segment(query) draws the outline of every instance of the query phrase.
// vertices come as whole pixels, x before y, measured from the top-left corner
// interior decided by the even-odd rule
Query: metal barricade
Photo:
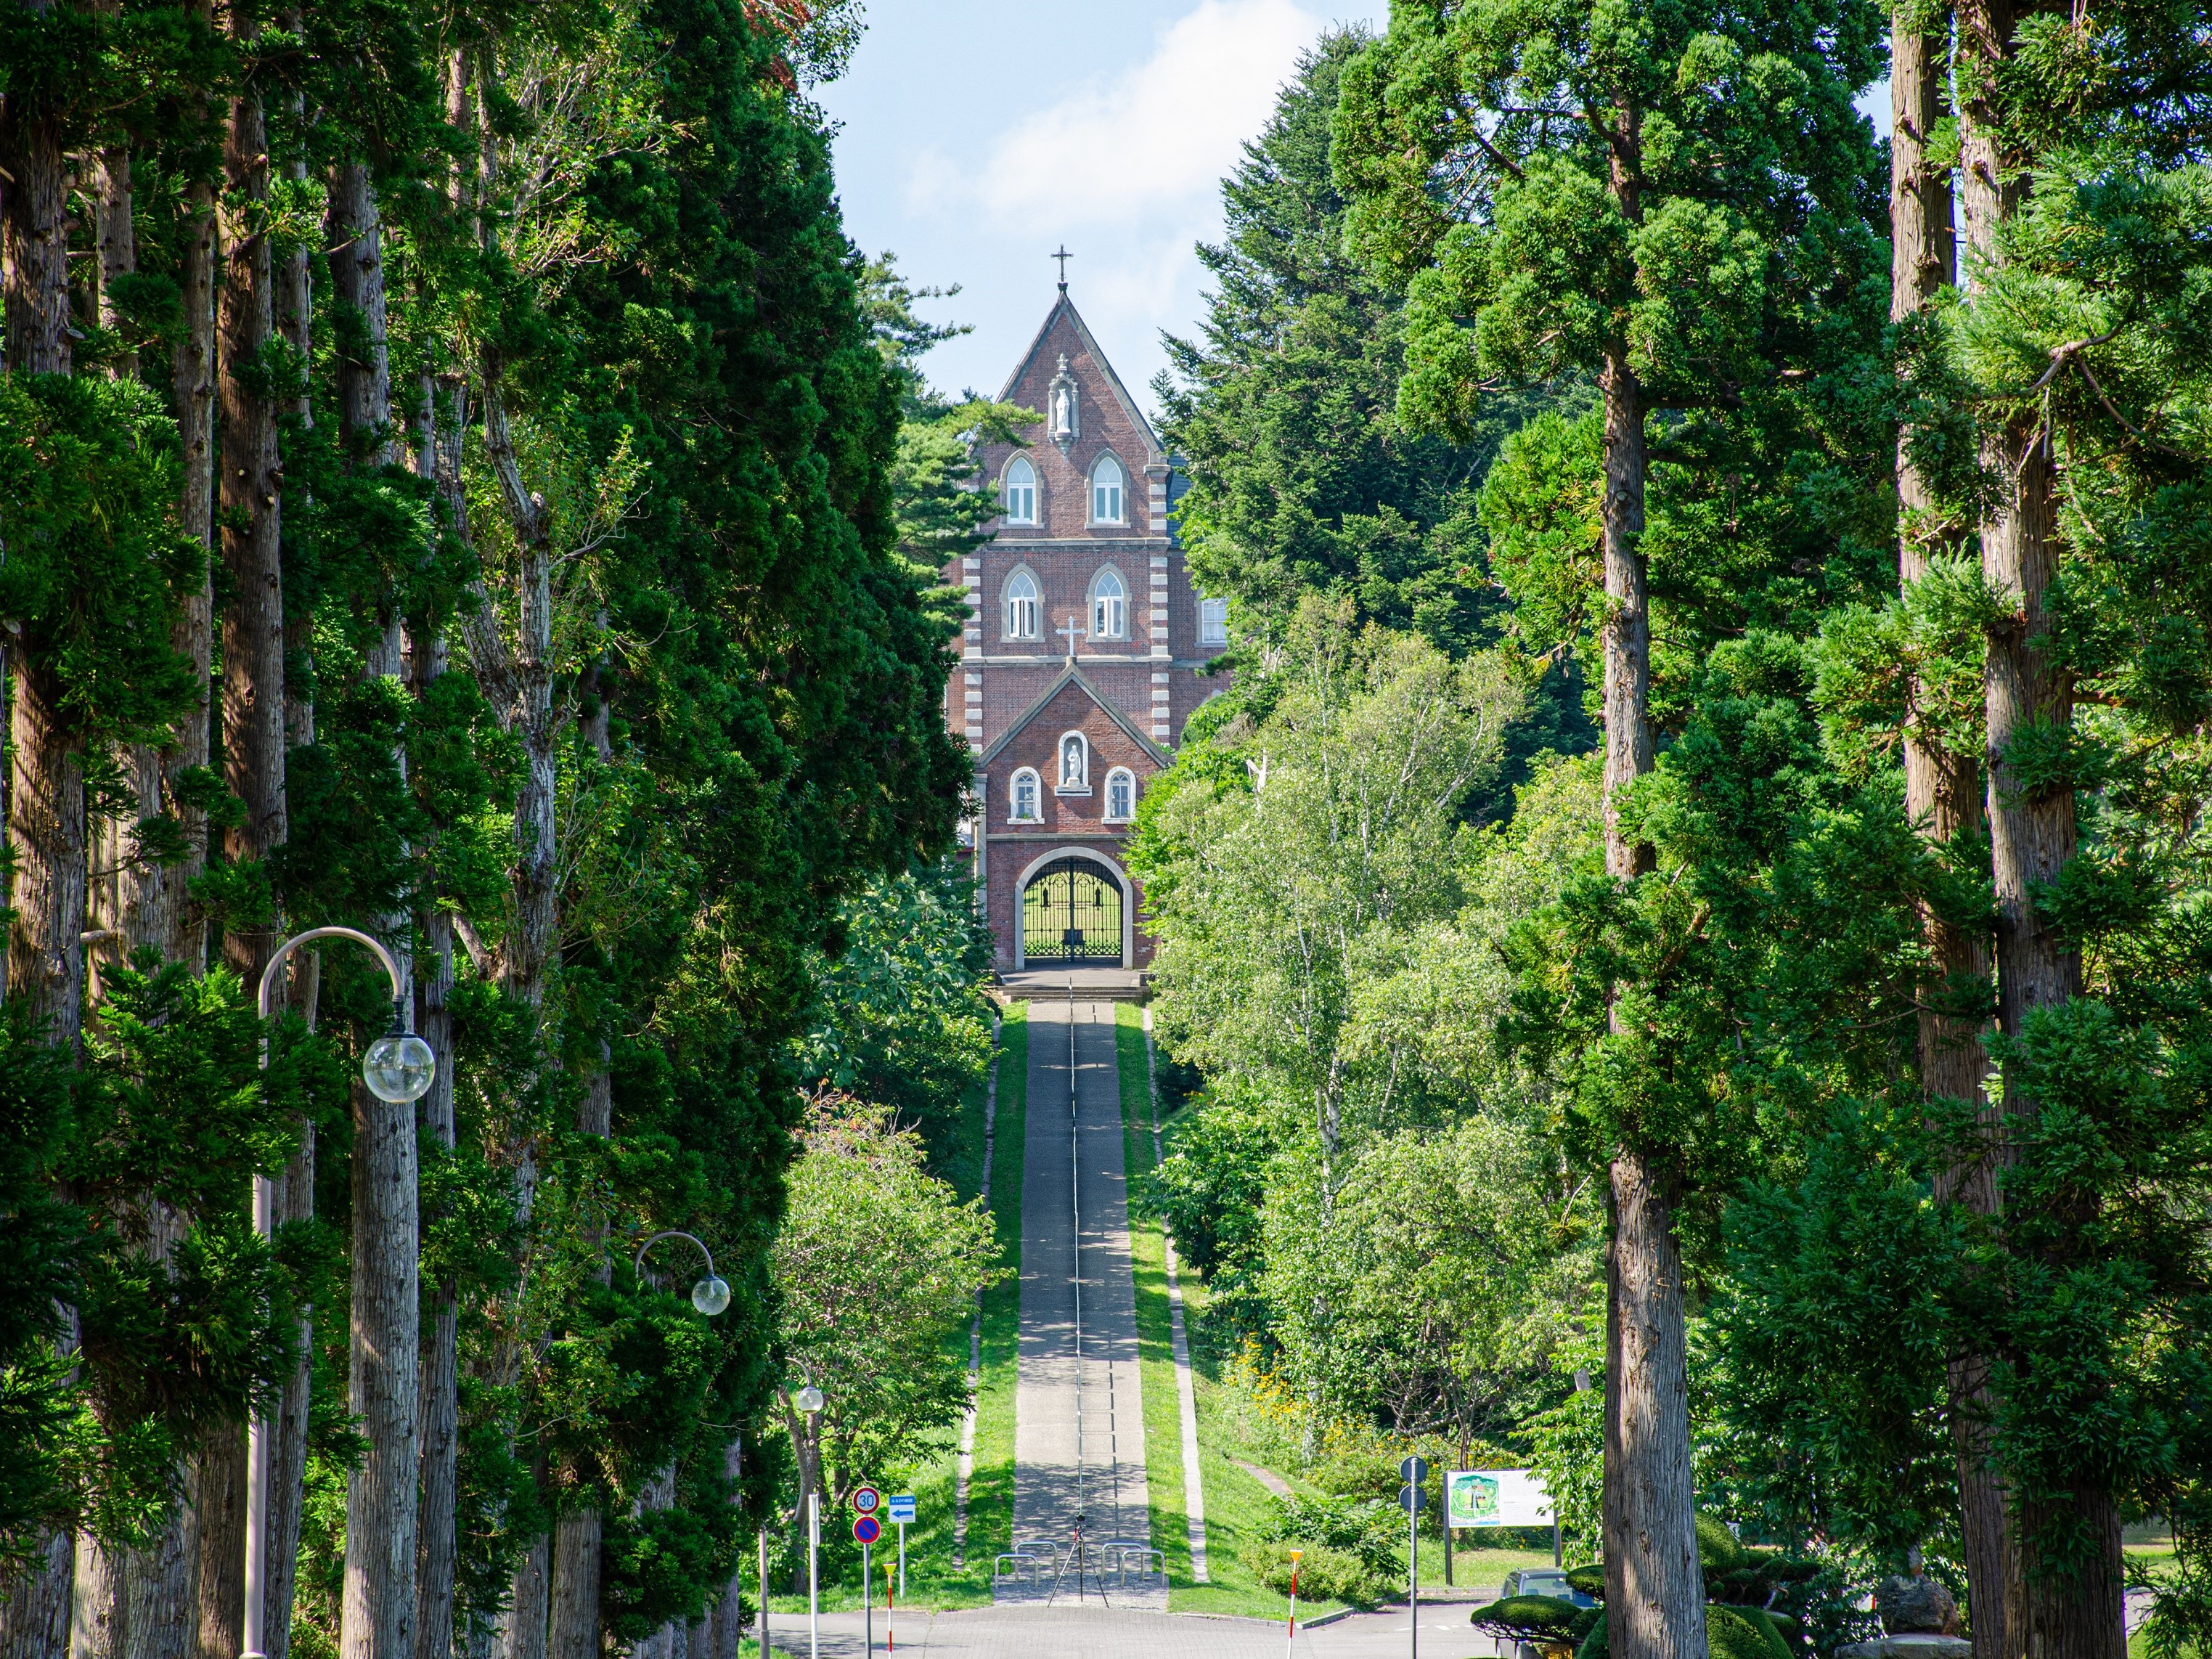
[[[1131,1558],[1136,1558],[1138,1575],[1141,1577],[1155,1573],[1164,1577],[1166,1571],[1164,1553],[1146,1542],[1128,1540],[1105,1540],[1097,1547],[1107,1558],[1116,1576],[1117,1586],[1126,1589]]]

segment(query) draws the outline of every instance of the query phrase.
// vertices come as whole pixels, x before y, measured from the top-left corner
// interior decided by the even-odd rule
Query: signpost
[[[881,1537],[882,1526],[872,1514],[863,1512],[853,1522],[853,1535],[863,1548],[864,1655],[872,1655],[872,1589],[871,1553],[872,1544]],[[854,1495],[855,1506],[859,1507],[860,1494],[866,1493],[871,1501],[878,1498],[872,1488],[863,1487]],[[872,1501],[867,1507],[872,1510],[877,1505]]]
[[[1418,1555],[1418,1520],[1423,1501],[1425,1483],[1430,1469],[1425,1460],[1417,1455],[1406,1457],[1399,1464],[1399,1472],[1405,1483],[1398,1499],[1409,1516],[1409,1653],[1412,1659],[1418,1659],[1419,1578]]]
[[[916,1520],[917,1510],[916,1498],[912,1494],[890,1495],[887,1500],[887,1516],[898,1528],[898,1594],[906,1595],[906,1527]]]

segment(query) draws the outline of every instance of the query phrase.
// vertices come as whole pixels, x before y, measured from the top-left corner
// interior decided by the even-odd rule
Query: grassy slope
[[[1261,1461],[1241,1443],[1213,1404],[1218,1387],[1198,1354],[1193,1354],[1210,1581],[1202,1586],[1191,1581],[1177,1396],[1171,1353],[1170,1308],[1164,1270],[1164,1243],[1160,1224],[1132,1216],[1131,1231],[1146,1425],[1147,1475],[1153,1514],[1153,1540],[1168,1554],[1172,1609],[1273,1618],[1285,1613],[1285,1599],[1257,1584],[1242,1562],[1240,1551],[1266,1522],[1273,1500],[1266,1487],[1231,1460]],[[1121,1073],[1127,1164],[1132,1176],[1153,1167],[1150,1097],[1141,1008],[1121,1003],[1117,1010],[1117,1058]],[[1195,1280],[1188,1272],[1180,1275],[1189,1320]],[[1302,1614],[1329,1612],[1339,1604],[1301,1602]]]
[[[1162,1236],[1158,1228],[1131,1215],[1130,1237],[1140,1368],[1152,1542],[1166,1554],[1171,1595],[1191,1582],[1183,1474]],[[1152,1166],[1149,1088],[1140,1009],[1127,1003],[1116,1005],[1115,1046],[1124,1138],[1125,1167],[1132,1180]]]
[[[983,1296],[981,1371],[966,1566],[956,1569],[952,1559],[957,1483],[957,1430],[946,1435],[941,1453],[915,1474],[910,1488],[917,1498],[917,1522],[908,1528],[908,1602],[939,1610],[989,1604],[992,1557],[1011,1537],[1022,1186],[1028,1043],[1025,1004],[1015,1004],[1004,1017],[997,1065],[997,1106],[989,1200],[1008,1278]],[[984,1096],[978,1091],[957,1128],[937,1152],[936,1171],[968,1200],[978,1194],[984,1147]],[[858,1561],[836,1583],[822,1586],[824,1610],[859,1608]],[[876,1603],[881,1613],[882,1559],[895,1559],[896,1528],[886,1525],[884,1544],[878,1557]],[[779,1619],[805,1612],[805,1596],[772,1596],[772,1613]],[[964,1323],[947,1341],[964,1367],[969,1352],[969,1331]],[[850,1514],[823,1518],[824,1533],[849,1526]]]
[[[1015,1004],[1008,1010],[1002,1029],[991,1202],[1007,1278],[985,1294],[981,1329],[981,1373],[970,1492],[966,1577],[974,1584],[973,1603],[988,1604],[990,1569],[994,1554],[1012,1545],[1023,1176],[1029,1034],[1026,1004]]]

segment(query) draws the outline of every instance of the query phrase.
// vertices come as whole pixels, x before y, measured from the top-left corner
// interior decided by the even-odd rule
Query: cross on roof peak
[[[1054,631],[1067,641],[1066,660],[1072,664],[1073,660],[1076,638],[1088,638],[1088,630],[1081,628],[1078,624],[1075,612],[1070,612],[1066,624]]]
[[[1066,262],[1073,256],[1066,249],[1063,240],[1059,249],[1052,257],[1059,262],[1059,290],[1062,295],[1066,295],[1067,285],[1066,272]]]

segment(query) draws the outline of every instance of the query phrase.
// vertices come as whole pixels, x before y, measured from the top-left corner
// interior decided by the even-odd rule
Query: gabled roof
[[[1014,388],[1044,348],[1044,343],[1064,311],[1085,349],[1103,374],[1107,386],[1126,416],[1144,437],[1149,447],[1152,462],[1166,459],[1158,435],[1134,401],[1063,289],[1028,349],[1017,363],[998,397],[1000,402],[1009,401]]]
[[[1014,720],[1001,734],[973,763],[978,771],[988,767],[1020,732],[1038,717],[1067,684],[1074,684],[1114,720],[1118,726],[1163,769],[1172,764],[1172,757],[1144,733],[1074,665],[1070,663],[1036,700]]]

